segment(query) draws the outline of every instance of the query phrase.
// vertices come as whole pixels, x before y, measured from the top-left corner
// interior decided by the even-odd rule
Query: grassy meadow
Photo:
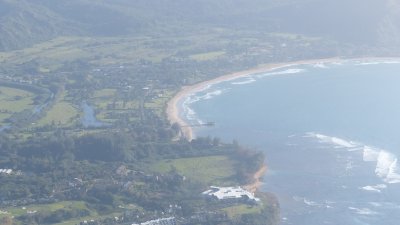
[[[193,180],[209,185],[230,185],[229,179],[231,182],[234,175],[233,162],[226,156],[207,156],[205,157],[185,158],[169,160],[165,160],[155,163],[152,167],[153,171],[164,173],[169,171],[172,169],[176,169],[178,173],[179,173]]]

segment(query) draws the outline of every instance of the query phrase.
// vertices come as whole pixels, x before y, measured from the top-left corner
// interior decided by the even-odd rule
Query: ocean
[[[194,129],[195,136],[216,136],[227,142],[235,140],[248,147],[265,152],[268,171],[265,176],[262,190],[274,193],[278,196],[281,206],[282,224],[305,225],[333,224],[338,225],[398,225],[400,217],[400,171],[398,159],[400,155],[400,60],[349,60],[336,62],[293,65],[262,73],[254,74],[211,85],[186,97],[181,103],[180,115],[188,124],[197,124],[207,122],[216,122],[214,127],[203,127]]]

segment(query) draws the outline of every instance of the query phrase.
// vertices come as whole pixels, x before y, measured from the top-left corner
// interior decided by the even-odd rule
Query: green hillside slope
[[[397,45],[400,32],[400,3],[395,0],[340,0],[336,1],[316,0],[284,0],[280,1],[270,0],[221,0],[217,1],[207,0],[112,0],[74,0],[64,1],[42,0],[22,0],[18,1],[0,0],[0,50],[7,50],[21,48],[62,35],[107,36],[132,35],[161,35],[179,31],[184,34],[203,27],[225,28],[258,31],[283,32],[303,34],[313,36],[318,36],[346,43],[365,45]]]

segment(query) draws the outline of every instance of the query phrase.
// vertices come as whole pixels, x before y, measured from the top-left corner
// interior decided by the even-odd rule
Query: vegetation
[[[158,212],[162,212],[166,215],[179,216],[189,224],[191,214],[203,212],[203,208],[209,207],[216,211],[222,207],[226,207],[226,203],[208,202],[200,193],[208,188],[209,184],[232,184],[246,182],[246,178],[240,179],[233,165],[253,171],[252,162],[234,159],[246,155],[241,147],[231,144],[215,145],[211,139],[205,138],[190,142],[184,141],[160,145],[158,141],[144,145],[138,145],[133,137],[134,133],[129,132],[125,134],[117,133],[112,134],[106,133],[92,134],[71,138],[59,130],[48,137],[36,138],[24,142],[9,140],[3,136],[0,163],[5,168],[17,168],[21,171],[10,175],[0,175],[2,180],[1,193],[2,218],[13,216],[17,224],[50,224],[82,218],[94,218],[101,221],[117,216],[122,218],[126,213],[133,214],[125,222],[132,221],[139,214],[142,222],[158,216]],[[252,206],[261,210],[266,206]],[[170,204],[177,205],[173,210]],[[216,173],[210,176],[205,173]],[[214,217],[206,219],[212,221]]]
[[[181,36],[188,36],[196,30],[204,30],[209,27],[246,30],[250,33],[260,31],[293,33],[329,38],[333,40],[348,43],[360,43],[365,46],[384,47],[389,51],[391,46],[399,44],[395,37],[399,35],[398,11],[399,5],[390,0],[378,1],[371,1],[368,7],[363,7],[363,2],[359,0],[340,0],[328,4],[322,0],[309,0],[295,1],[291,0],[275,1],[270,0],[266,1],[257,0],[247,1],[239,0],[201,1],[197,0],[188,2],[181,0],[167,1],[141,0],[133,2],[128,0],[121,0],[110,2],[101,0],[92,2],[77,0],[55,3],[49,0],[19,1],[10,1],[2,0],[0,4],[1,12],[0,49],[5,50],[25,47],[61,36],[76,36],[80,35],[92,37],[133,36],[168,36],[177,32]],[[73,51],[68,54],[79,54],[79,51]],[[297,21],[302,21],[300,27]]]
[[[243,148],[236,144],[221,143],[218,138],[202,137],[190,142],[178,138],[179,125],[168,123],[165,114],[167,101],[182,87],[232,72],[251,68],[262,64],[338,56],[342,57],[392,55],[398,54],[398,6],[391,1],[374,1],[376,13],[356,13],[352,9],[363,12],[365,8],[353,7],[365,2],[346,1],[349,10],[342,14],[341,1],[329,3],[321,0],[283,1],[261,0],[247,1],[237,0],[205,1],[163,0],[159,1],[143,0],[87,1],[83,0],[57,1],[46,0],[18,1],[0,0],[0,105],[0,168],[13,169],[11,174],[0,173],[0,224],[78,224],[84,220],[94,220],[98,224],[130,224],[173,215],[183,224],[277,224],[279,219],[279,206],[272,194],[260,194],[263,204],[257,205],[247,202],[222,202],[204,198],[199,194],[212,185],[240,185],[252,182],[253,175],[263,164],[264,154]],[[293,21],[304,21],[304,26],[294,26]],[[332,22],[344,24],[339,27],[326,26]],[[357,36],[348,37],[349,31],[357,31]],[[322,19],[316,12],[325,12]],[[370,24],[373,29],[361,29]]]
[[[35,95],[31,92],[15,88],[0,86],[0,122],[2,123],[6,123],[7,121],[6,119],[10,118],[13,114],[18,113],[19,113],[25,110],[32,109],[33,107],[34,99],[33,99]]]
[[[73,103],[66,101],[66,97],[64,92],[62,95],[55,100],[51,108],[45,113],[44,117],[39,120],[37,126],[55,125],[64,127],[65,126],[70,127],[74,125],[79,122],[80,114],[79,109]]]
[[[216,156],[208,156],[189,158],[183,158],[171,160],[163,160],[156,163],[152,168],[157,172],[167,172],[171,170],[174,170],[188,178],[195,181],[204,183],[210,185],[228,186],[232,184],[235,168],[234,170],[233,161],[227,156],[220,155]]]

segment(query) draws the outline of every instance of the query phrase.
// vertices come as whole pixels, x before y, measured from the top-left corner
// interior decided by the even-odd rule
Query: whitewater
[[[335,224],[348,225],[397,225],[400,218],[400,116],[400,103],[397,99],[400,95],[400,60],[375,60],[357,60],[299,65],[294,64],[271,71],[243,76],[209,85],[187,96],[181,104],[181,116],[189,124],[199,124],[212,121],[216,124],[213,128],[198,128],[194,130],[196,136],[219,136],[225,141],[237,140],[248,146],[265,152],[269,170],[264,178],[263,190],[275,193],[279,198],[282,209],[282,224],[307,225]]]

